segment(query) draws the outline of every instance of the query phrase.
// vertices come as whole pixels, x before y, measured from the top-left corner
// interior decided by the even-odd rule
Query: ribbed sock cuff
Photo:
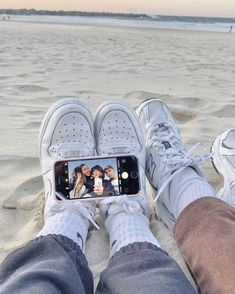
[[[114,215],[110,215],[106,221],[106,227],[109,234],[110,240],[110,256],[113,256],[115,252],[119,250],[123,247],[136,242],[147,242],[155,245],[160,247],[159,243],[153,235],[149,228],[149,222],[147,218],[142,214],[136,213],[138,214],[129,214],[125,212],[122,212]]]
[[[85,249],[85,242],[87,237],[89,224],[89,221],[87,220],[83,217],[77,214],[76,215],[72,213],[62,212],[64,213],[59,213],[52,216],[46,218],[45,223],[42,229],[37,235],[38,236],[43,236],[52,234],[65,236],[66,237],[72,240],[84,251]]]

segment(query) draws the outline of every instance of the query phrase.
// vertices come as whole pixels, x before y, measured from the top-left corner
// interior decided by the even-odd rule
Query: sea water
[[[39,22],[62,23],[102,25],[124,26],[131,27],[154,28],[176,29],[193,30],[210,31],[223,32],[235,32],[235,18],[206,17],[175,16],[165,16],[151,15],[135,16],[134,14],[131,16],[125,16],[125,14],[117,16],[114,15],[110,16],[104,16],[100,15],[96,16],[80,16],[58,15],[12,15],[8,16],[4,15],[0,15],[0,20],[11,21],[20,21]]]

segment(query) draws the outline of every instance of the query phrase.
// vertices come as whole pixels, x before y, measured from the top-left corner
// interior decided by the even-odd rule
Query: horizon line
[[[97,14],[101,14],[120,15],[127,15],[140,16],[142,15],[150,17],[153,16],[166,16],[171,17],[169,16],[176,17],[189,17],[208,18],[221,18],[234,19],[235,17],[213,16],[201,16],[199,15],[195,16],[189,15],[185,15],[161,14],[156,14],[144,12],[140,12],[136,13],[132,12],[118,12],[103,11],[101,12],[97,11],[73,10],[61,10],[63,9],[56,10],[46,9],[26,8],[0,8],[0,12],[3,11],[9,11],[22,10],[29,11],[33,10],[37,12],[43,11],[46,12],[66,12],[71,13],[75,12],[78,13]]]

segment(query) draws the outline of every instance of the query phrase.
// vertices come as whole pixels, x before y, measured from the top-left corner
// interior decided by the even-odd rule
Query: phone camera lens
[[[129,176],[127,172],[122,172],[121,176],[123,179],[127,179]]]
[[[138,175],[137,171],[132,171],[131,174],[131,178],[135,179],[139,176]]]

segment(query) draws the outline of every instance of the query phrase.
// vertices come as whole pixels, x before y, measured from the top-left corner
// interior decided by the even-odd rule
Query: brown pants
[[[230,294],[235,293],[235,209],[219,199],[211,197],[205,197],[195,201],[185,208],[178,218],[173,231],[177,244],[199,289],[199,293],[220,294]]]

